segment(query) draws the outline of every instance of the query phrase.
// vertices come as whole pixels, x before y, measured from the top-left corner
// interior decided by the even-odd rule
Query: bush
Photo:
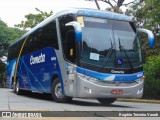
[[[4,64],[4,63],[0,61],[0,89],[2,87],[6,87],[6,78],[5,80],[6,72],[5,74],[6,68],[6,64]]]
[[[160,99],[160,55],[156,56],[152,56],[148,57],[147,61],[144,66],[145,81],[144,88],[144,93],[143,98],[152,99]]]

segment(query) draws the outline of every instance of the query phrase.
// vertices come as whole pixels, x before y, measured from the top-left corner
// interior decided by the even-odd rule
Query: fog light
[[[87,93],[91,94],[91,89],[86,87],[84,87],[84,89]]]

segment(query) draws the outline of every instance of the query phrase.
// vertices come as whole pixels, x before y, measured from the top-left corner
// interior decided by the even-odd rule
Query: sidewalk
[[[153,100],[139,99],[128,99],[122,98],[118,98],[117,101],[124,102],[134,102],[143,103],[147,103],[160,104],[160,100]]]

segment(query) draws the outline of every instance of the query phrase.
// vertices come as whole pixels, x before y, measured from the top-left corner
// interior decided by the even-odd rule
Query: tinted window
[[[65,26],[65,24],[70,22],[73,21],[74,21],[74,17],[73,14],[69,14],[67,15],[66,15],[59,17],[59,21],[60,29],[62,44],[64,56],[67,60],[73,63],[75,63],[76,57],[76,48],[75,39],[75,35],[74,28],[70,26]]]
[[[51,48],[59,49],[58,46],[57,32],[56,27],[56,22],[54,21],[46,25],[37,31],[36,31],[30,35],[25,44],[23,54],[24,55],[29,53],[32,52],[48,47],[53,47]]]
[[[57,33],[56,26],[56,22],[54,21],[46,25],[40,29],[36,31],[29,35],[29,36],[24,46],[22,53],[22,55],[28,54],[35,51],[42,49],[46,47],[51,47],[57,49],[59,49],[58,44]],[[17,58],[20,51],[21,47],[23,43],[26,38],[25,38],[19,42],[16,43],[9,48],[8,53],[8,60],[14,59]]]
[[[14,59],[18,57],[21,47],[23,43],[24,39],[20,40],[22,41],[16,43],[9,47],[8,52],[8,60]]]
[[[40,34],[39,37],[40,35],[40,39],[39,43],[43,45],[41,46],[48,47],[55,47],[53,48],[58,49],[58,44],[57,33],[56,26],[56,22],[55,21],[50,23],[49,24],[43,27],[39,34]]]

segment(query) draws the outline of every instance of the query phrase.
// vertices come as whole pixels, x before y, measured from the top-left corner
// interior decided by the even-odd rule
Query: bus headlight
[[[143,82],[144,81],[144,77],[142,77],[134,81],[137,82],[139,84]]]
[[[98,79],[88,76],[81,74],[78,73],[77,76],[81,79],[95,83],[98,82]]]

